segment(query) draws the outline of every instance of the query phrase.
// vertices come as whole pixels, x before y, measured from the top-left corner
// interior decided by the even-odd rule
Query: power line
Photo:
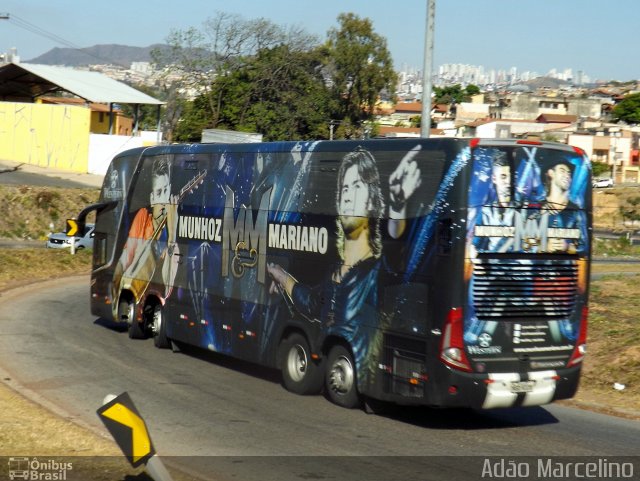
[[[19,27],[31,32],[49,39],[73,49],[80,49],[80,47],[65,39],[55,34],[33,24],[15,15],[11,15],[9,19],[11,23]]]
[[[13,24],[20,28],[53,41],[66,47],[80,52],[103,62],[118,65],[127,68],[129,67],[111,59],[102,58],[65,39],[54,33],[49,31],[15,15],[12,15],[8,14],[0,14],[0,19],[8,19]]]

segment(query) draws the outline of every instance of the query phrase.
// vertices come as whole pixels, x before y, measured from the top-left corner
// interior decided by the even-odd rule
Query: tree
[[[153,50],[152,54],[155,64],[164,68],[166,79],[179,76],[181,90],[185,92],[196,92],[200,98],[197,105],[191,106],[197,109],[203,108],[207,111],[199,115],[206,115],[208,127],[217,127],[220,122],[220,113],[225,89],[220,87],[231,73],[243,68],[247,61],[264,49],[274,48],[279,45],[287,45],[293,51],[305,50],[318,43],[316,37],[309,35],[299,28],[283,28],[266,19],[255,19],[247,20],[239,15],[218,12],[216,16],[205,20],[202,31],[195,28],[172,31],[167,40],[170,48]],[[183,125],[177,137],[183,138],[186,133]],[[198,123],[189,122],[188,131]]]
[[[612,111],[612,115],[615,120],[623,121],[630,124],[640,124],[640,92],[635,94],[631,94],[627,96],[614,107]]]
[[[161,129],[168,140],[172,140],[172,132],[184,108],[184,102],[179,100],[175,85],[164,85],[152,87],[140,84],[141,85],[131,85],[136,89],[166,103],[160,107],[160,115]],[[140,130],[156,130],[158,123],[158,105],[141,105],[138,109],[138,126]],[[129,104],[123,104],[121,107],[124,114],[129,117],[135,118],[135,107]]]
[[[217,78],[210,87],[210,95],[220,99],[219,108],[216,127],[236,130],[262,133],[265,140],[296,140],[328,137],[328,120],[334,103],[325,84],[322,72],[323,58],[320,50],[304,51],[293,51],[287,44],[275,47],[262,49],[254,57],[245,59],[244,65],[225,76]],[[207,114],[207,95],[201,95],[192,102],[179,127],[178,139],[189,141],[199,138],[202,129],[213,126]]]
[[[172,132],[173,132],[171,140],[186,142],[200,142],[202,135],[202,131],[206,128],[211,127],[211,120],[209,114],[209,110],[208,99],[206,95],[200,95],[192,101],[186,101],[182,103],[181,114],[178,120],[173,127]]]
[[[138,126],[140,130],[155,130],[157,125],[157,105],[140,105],[138,109]],[[139,85],[133,84],[131,86],[137,90],[146,94],[159,100],[165,100],[160,89],[156,89],[142,84]],[[135,116],[135,106],[130,104],[122,104],[120,107],[124,115],[133,119]]]
[[[480,89],[475,85],[471,84],[463,89],[460,84],[443,87],[434,87],[434,102],[440,104],[447,104],[467,102],[470,101],[471,97],[480,93]]]
[[[603,174],[608,173],[611,171],[611,166],[604,162],[599,162],[596,161],[592,162],[592,174],[595,179]]]
[[[304,51],[294,51],[286,44],[274,48],[261,50],[248,66],[230,77],[234,82],[234,90],[240,92],[236,106],[228,101],[223,108],[221,122],[236,126],[239,130],[248,130],[263,133],[265,140],[290,140],[320,138],[328,138],[328,121],[334,103],[325,84],[322,72],[323,57],[320,50]],[[227,99],[232,99],[236,96],[232,95]]]
[[[465,87],[465,91],[467,95],[467,96],[471,97],[477,95],[481,93],[481,91],[479,87],[473,84],[470,84]]]
[[[326,46],[327,62],[327,71],[335,97],[339,102],[338,110],[335,115],[337,120],[343,121],[337,133],[348,136],[360,135],[359,130],[363,122],[372,118],[376,103],[383,92],[394,92],[397,81],[397,75],[393,68],[391,56],[387,48],[387,40],[374,32],[371,20],[360,18],[352,13],[343,13],[338,16],[339,27],[329,30]]]
[[[640,220],[640,197],[630,197],[625,199],[624,204],[619,207],[619,211],[623,220],[623,224],[625,224],[629,221],[631,222],[635,222]]]
[[[553,142],[558,142],[560,141],[557,135],[547,132],[546,132],[542,134],[541,139],[542,141]]]
[[[374,32],[370,20],[363,20],[352,14],[343,14],[338,17],[341,27],[330,30],[327,43],[321,47],[316,38],[299,29],[286,29],[263,19],[245,20],[238,16],[221,13],[207,21],[203,31],[192,29],[173,32],[168,41],[170,49],[155,51],[155,63],[166,66],[168,75],[177,73],[184,82],[184,90],[191,92],[194,100],[182,106],[177,99],[176,112],[181,110],[182,116],[175,128],[175,139],[197,141],[203,128],[225,128],[263,133],[265,140],[325,138],[329,137],[329,125],[337,126],[336,138],[361,137],[365,131],[364,123],[373,117],[373,110],[380,96],[394,91],[397,77],[384,39]]]

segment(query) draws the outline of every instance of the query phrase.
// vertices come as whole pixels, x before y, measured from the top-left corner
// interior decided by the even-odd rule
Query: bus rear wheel
[[[316,394],[321,391],[322,385],[323,373],[322,366],[317,364],[312,360],[309,345],[305,338],[300,334],[294,333],[282,341],[280,349],[282,369],[283,382],[288,391],[303,395],[310,394]]]
[[[325,388],[327,395],[332,402],[340,406],[350,409],[360,406],[360,398],[357,390],[356,373],[355,365],[352,354],[343,345],[336,345],[329,352],[327,367],[325,378]]]
[[[153,307],[151,323],[151,329],[155,346],[164,349],[170,347],[170,342],[166,334],[166,323],[164,317],[163,308],[160,303],[155,303]]]

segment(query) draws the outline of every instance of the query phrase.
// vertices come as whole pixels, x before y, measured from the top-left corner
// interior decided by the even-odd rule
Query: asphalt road
[[[175,353],[154,348],[152,341],[130,341],[126,332],[90,315],[88,303],[88,278],[81,277],[32,286],[21,292],[11,291],[0,296],[0,365],[7,377],[66,411],[71,419],[80,421],[106,433],[95,412],[106,395],[128,392],[145,418],[158,453],[173,463],[201,474],[206,479],[278,480],[295,479],[452,479],[480,479],[485,456],[514,457],[582,456],[611,458],[640,455],[640,423],[556,405],[544,407],[479,412],[468,410],[401,409],[386,416],[369,415],[362,411],[338,408],[320,396],[301,397],[288,392],[280,385],[279,373],[205,352]],[[640,468],[636,457],[636,474]]]

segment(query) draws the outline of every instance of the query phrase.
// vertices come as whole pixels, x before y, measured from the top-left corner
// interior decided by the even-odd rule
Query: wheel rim
[[[293,381],[298,382],[302,380],[305,376],[308,362],[306,353],[303,347],[298,344],[292,346],[288,353],[287,360],[287,369],[290,376]]]
[[[332,391],[340,395],[344,395],[352,389],[354,382],[354,370],[351,362],[346,356],[339,356],[331,367],[329,378],[329,386]]]
[[[160,334],[162,326],[163,319],[162,318],[162,311],[157,305],[154,309],[153,315],[152,326],[152,331],[154,336],[158,336]]]
[[[128,319],[127,321],[129,325],[132,325],[135,321],[135,308],[134,304],[131,302],[127,304],[127,313]]]
[[[120,312],[120,321],[124,317],[126,317],[126,322],[129,326],[133,323],[135,314],[135,305],[131,302],[126,301],[122,301],[120,305],[121,306],[119,310]]]

